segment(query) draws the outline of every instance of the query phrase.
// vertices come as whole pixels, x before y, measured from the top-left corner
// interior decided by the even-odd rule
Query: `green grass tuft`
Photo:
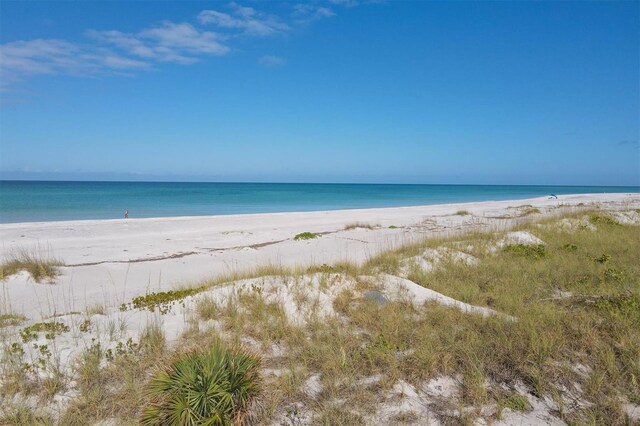
[[[502,250],[505,252],[516,256],[525,257],[536,259],[541,259],[547,257],[548,253],[545,246],[541,244],[536,245],[514,244],[512,245],[508,245]]]
[[[596,263],[604,264],[609,262],[611,259],[611,255],[604,253],[602,255],[597,257],[593,259]]]
[[[570,243],[566,243],[561,246],[562,250],[569,252],[575,252],[578,250],[578,246],[575,244]]]
[[[318,235],[320,234],[309,232],[304,232],[296,235],[295,234],[294,240],[307,240],[314,239],[320,236]]]
[[[460,210],[456,212],[455,215],[464,216],[471,215],[471,213],[467,210]]]
[[[518,394],[512,394],[503,401],[504,407],[516,411],[522,412],[527,411],[531,409],[531,407],[526,397]]]

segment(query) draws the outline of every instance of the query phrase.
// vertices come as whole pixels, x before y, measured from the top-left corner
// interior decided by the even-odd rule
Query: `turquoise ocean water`
[[[0,181],[0,223],[93,219],[106,219],[121,218],[126,208],[131,218],[235,214],[406,206],[461,202],[518,199],[557,194],[621,192],[640,192],[640,187],[555,186],[459,185],[332,184],[256,183],[176,183],[154,182],[102,182]]]

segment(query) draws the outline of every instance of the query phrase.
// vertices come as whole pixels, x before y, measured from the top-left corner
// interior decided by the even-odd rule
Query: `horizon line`
[[[0,178],[0,182],[30,182],[49,183],[53,182],[62,183],[137,183],[150,184],[157,183],[180,184],[232,184],[293,185],[297,184],[306,185],[380,185],[433,186],[515,186],[534,187],[538,186],[547,187],[587,187],[604,188],[608,187],[625,188],[635,188],[640,189],[640,185],[620,185],[584,184],[501,184],[461,183],[405,183],[391,182],[387,183],[373,182],[320,182],[262,181],[223,181],[203,180],[189,181],[185,180],[179,181],[173,181],[157,180],[153,181],[139,180],[65,180],[53,179],[49,180],[35,179],[12,179]]]

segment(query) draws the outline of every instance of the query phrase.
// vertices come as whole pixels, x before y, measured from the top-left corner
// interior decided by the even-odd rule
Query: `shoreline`
[[[132,218],[200,217],[254,214],[292,213],[341,210],[354,210],[500,201],[546,197],[550,195],[640,193],[639,186],[577,186],[555,185],[481,185],[333,184],[310,184],[274,184],[230,183],[223,185],[216,183],[157,183],[116,185],[112,182],[70,182],[68,189],[64,184],[53,182],[0,182],[0,197],[3,202],[0,211],[0,224],[62,222],[86,220],[117,220],[122,218],[125,209],[130,210]]]
[[[35,283],[25,271],[8,277],[2,283],[3,293],[0,305],[5,309],[34,318],[84,310],[97,303],[117,306],[145,293],[170,290],[178,286],[195,285],[213,277],[241,273],[267,266],[298,267],[346,262],[361,264],[377,254],[428,238],[451,236],[468,232],[505,230],[525,221],[599,206],[609,209],[640,208],[640,193],[621,194],[583,194],[511,200],[474,202],[406,207],[233,215],[132,219],[98,220],[5,224],[0,224],[0,256],[2,260],[21,250],[56,259],[64,263],[54,284]],[[317,233],[320,237],[309,240],[294,240],[295,235],[304,232]],[[523,214],[523,206],[530,206],[540,211],[532,215]],[[470,214],[455,214],[464,209]]]
[[[615,198],[640,196],[640,192],[632,192],[622,193],[585,193],[557,195],[558,198],[550,198],[550,195],[537,197],[513,198],[502,200],[465,201],[458,202],[379,207],[326,209],[270,212],[238,213],[202,215],[168,216],[139,217],[100,219],[81,219],[59,220],[12,222],[0,222],[0,231],[11,226],[35,226],[58,225],[89,224],[154,221],[152,222],[191,220],[203,220],[221,218],[254,218],[262,216],[293,215],[300,215],[326,213],[355,213],[373,211],[387,211],[399,209],[418,209],[475,206],[480,207],[484,204],[527,202],[540,202],[544,201],[557,202],[564,200],[571,201],[580,198],[591,200],[611,197]]]

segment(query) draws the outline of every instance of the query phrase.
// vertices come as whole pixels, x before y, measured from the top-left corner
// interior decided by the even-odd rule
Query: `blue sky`
[[[640,2],[422,2],[337,0],[332,2],[6,2],[0,2],[0,174],[3,178],[428,183],[640,185],[639,113],[640,109]]]

